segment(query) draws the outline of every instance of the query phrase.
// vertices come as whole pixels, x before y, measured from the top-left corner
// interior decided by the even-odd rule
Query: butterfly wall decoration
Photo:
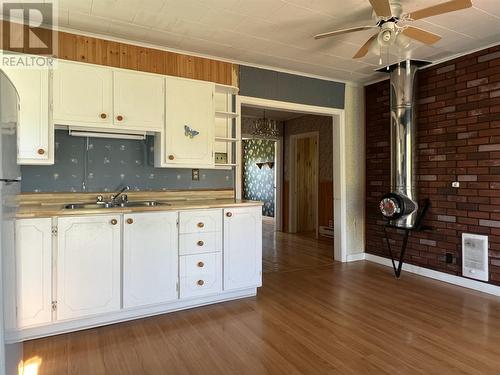
[[[199,134],[199,132],[186,125],[184,127],[185,132],[185,136],[190,137],[188,138],[193,138]]]

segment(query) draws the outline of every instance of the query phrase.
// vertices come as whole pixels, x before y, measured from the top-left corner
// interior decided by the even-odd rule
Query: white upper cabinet
[[[231,290],[262,286],[262,210],[260,206],[258,207],[238,208],[224,209],[224,247],[223,251],[224,257],[224,290]]]
[[[116,311],[120,310],[120,300],[121,290],[120,286],[121,270],[121,215],[94,215],[96,216],[64,217],[58,219],[57,264],[57,319],[61,320],[77,318],[98,314]]]
[[[19,109],[18,120],[19,124],[18,133],[18,164],[54,164],[54,134],[53,127],[49,120],[49,69],[45,68],[21,68],[4,66],[2,69],[15,87],[17,91],[19,99]]]
[[[164,124],[165,90],[165,80],[163,76],[143,73],[120,71],[113,71],[113,78],[114,124],[118,126],[137,129],[151,130],[156,129],[160,132],[163,128]]]
[[[17,296],[17,325],[22,328],[23,327],[42,324],[50,322],[52,318],[52,311],[51,307],[52,299],[52,218],[41,218],[39,219],[25,219],[16,221],[16,274]]]
[[[123,304],[125,308],[162,303],[173,300],[178,298],[177,286],[178,280],[178,245],[177,222],[177,212],[160,212],[158,213],[149,213],[127,214],[124,217],[123,244]]]
[[[73,125],[97,127],[105,125],[111,125],[113,121],[112,94],[112,70],[106,67],[100,67],[95,65],[71,62],[59,61],[54,69],[53,78],[53,122],[60,125]]]
[[[155,159],[158,164],[160,157],[163,162],[163,166],[173,167],[214,168],[214,135],[215,123],[214,94],[215,84],[207,82],[166,77],[166,121],[164,139],[164,155],[156,155]]]

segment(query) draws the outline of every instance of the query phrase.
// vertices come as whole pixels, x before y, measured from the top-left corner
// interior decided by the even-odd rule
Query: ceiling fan
[[[379,29],[377,33],[367,40],[352,58],[360,58],[365,56],[373,45],[377,45],[381,47],[388,47],[395,44],[402,49],[408,47],[411,39],[430,45],[435,43],[441,39],[439,35],[405,24],[409,22],[468,8],[472,6],[472,0],[452,0],[432,6],[408,13],[403,13],[401,5],[399,0],[369,0],[378,19],[375,25],[362,26],[332,31],[315,35],[314,39],[320,39],[343,34],[375,28]],[[404,24],[398,25],[399,21]]]

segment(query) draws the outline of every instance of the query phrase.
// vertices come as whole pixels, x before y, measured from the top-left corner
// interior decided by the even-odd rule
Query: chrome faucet
[[[115,195],[111,195],[110,199],[112,203],[116,204],[117,203],[117,198],[123,194],[126,191],[130,190],[130,187],[127,185],[120,189],[119,192]],[[127,201],[128,199],[126,195],[123,195],[122,198],[122,203]]]

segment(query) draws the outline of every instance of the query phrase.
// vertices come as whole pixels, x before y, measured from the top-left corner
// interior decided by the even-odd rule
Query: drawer
[[[209,210],[183,211],[179,212],[179,233],[197,233],[221,231],[222,229],[222,209],[211,209]]]
[[[218,293],[222,291],[222,276],[221,253],[212,253],[208,254],[180,256],[180,298],[187,298]]]
[[[208,232],[206,233],[187,233],[179,235],[179,255],[185,255],[206,253],[215,252],[222,252],[222,232]]]

